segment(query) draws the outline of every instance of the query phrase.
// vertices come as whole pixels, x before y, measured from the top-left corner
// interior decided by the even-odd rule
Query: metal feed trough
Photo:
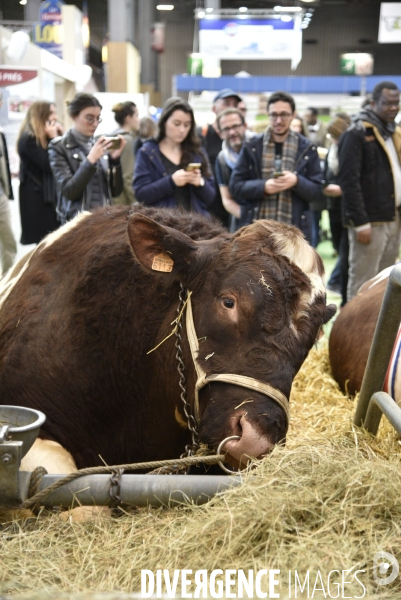
[[[401,321],[401,263],[398,263],[391,271],[383,299],[370,351],[361,387],[360,395],[354,418],[354,425],[363,427],[372,434],[376,435],[378,430],[382,415],[385,415],[397,432],[401,436],[401,409],[390,395],[382,391],[384,382]]]
[[[41,411],[15,406],[0,406],[0,506],[13,507],[17,506],[27,499],[31,473],[20,470],[21,461],[33,444],[46,417]],[[241,483],[241,477],[197,475],[124,475],[120,477],[118,495],[122,503],[137,506],[157,506],[189,502],[203,504],[216,494]],[[112,491],[113,485],[112,474],[95,474],[80,477],[59,488],[40,501],[41,505],[49,507],[54,506],[69,507],[75,505],[91,505],[106,506],[115,505]],[[39,491],[62,479],[64,475],[47,474],[40,480]]]

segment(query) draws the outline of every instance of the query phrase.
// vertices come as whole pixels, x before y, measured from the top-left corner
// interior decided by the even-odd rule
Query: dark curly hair
[[[205,177],[210,177],[209,165],[206,157],[200,146],[200,140],[196,133],[195,126],[195,121],[193,111],[190,105],[184,99],[177,97],[172,97],[167,100],[163,106],[163,109],[158,122],[158,131],[155,139],[158,143],[163,140],[166,136],[165,126],[168,119],[177,111],[181,111],[191,116],[191,126],[185,139],[181,143],[182,153],[180,167],[185,169],[191,161],[193,163],[193,154],[200,154],[202,158],[201,174]]]
[[[280,91],[273,93],[269,98],[267,102],[267,109],[269,109],[270,105],[276,102],[280,101],[289,103],[293,113],[296,110],[294,98],[289,94],[285,92],[281,91]]]

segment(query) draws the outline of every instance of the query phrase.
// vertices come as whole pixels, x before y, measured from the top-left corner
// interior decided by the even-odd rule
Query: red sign
[[[0,67],[0,87],[8,86],[22,83],[36,78],[38,74],[37,70],[31,69],[22,69],[8,68]]]
[[[158,22],[153,24],[151,31],[151,49],[156,51],[156,52],[160,53],[164,52],[165,42],[165,24],[162,22]]]

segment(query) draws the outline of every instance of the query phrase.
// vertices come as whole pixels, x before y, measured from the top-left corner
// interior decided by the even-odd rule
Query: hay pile
[[[297,594],[298,598],[328,598],[327,580],[330,570],[352,570],[344,580],[349,582],[338,597],[398,598],[401,592],[401,575],[389,586],[377,586],[372,577],[373,555],[380,550],[390,552],[401,561],[400,444],[393,429],[383,421],[377,439],[352,428],[353,402],[343,396],[329,375],[327,348],[324,343],[318,350],[313,350],[295,382],[292,397],[292,421],[286,448],[278,448],[248,476],[245,485],[231,490],[202,507],[190,506],[168,509],[130,509],[117,518],[99,518],[84,524],[61,522],[56,514],[48,513],[24,523],[5,523],[0,530],[0,594],[25,594],[20,598],[77,598],[67,592],[117,592],[107,596],[107,600],[132,597],[124,594],[140,591],[140,569],[169,569],[172,576],[174,569],[245,569],[280,569],[280,598],[288,597],[288,572],[296,569],[303,584],[308,569],[310,574],[310,595]],[[312,593],[319,570],[324,591]],[[357,575],[367,591],[353,578],[357,569],[366,571]],[[47,590],[48,594],[33,595],[33,590]],[[81,594],[79,598],[92,599],[96,596]],[[330,582],[342,581],[334,573]],[[336,587],[331,587],[331,597],[336,597]],[[319,579],[315,590],[322,587]]]

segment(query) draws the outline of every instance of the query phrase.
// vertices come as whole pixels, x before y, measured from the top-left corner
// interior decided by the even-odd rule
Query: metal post
[[[370,351],[364,375],[358,404],[355,412],[354,423],[357,426],[366,426],[365,419],[370,400],[374,393],[382,390],[384,381],[401,319],[401,264],[397,264],[391,271],[385,292]]]
[[[372,397],[369,404],[364,423],[365,428],[375,436],[378,430],[382,414],[386,416],[392,426],[396,429],[397,433],[401,435],[401,408],[399,407],[391,396],[384,392],[377,392]]]
[[[21,479],[21,473],[19,470],[23,449],[22,451],[23,441],[6,441],[0,444],[0,504],[9,506],[18,505],[27,493],[26,478],[25,474]]]
[[[159,506],[192,502],[196,504],[203,504],[209,501],[214,495],[231,487],[240,485],[243,479],[239,476],[181,475],[128,475],[121,476],[119,495],[123,503],[138,506]],[[45,506],[53,506],[70,507],[74,505],[91,505],[106,506],[112,504],[110,493],[110,475],[99,474],[83,476],[56,490],[39,503]],[[64,475],[45,475],[41,480],[39,489],[42,490],[62,478]]]
[[[134,16],[134,7],[133,0],[108,0],[108,26],[110,41],[117,42],[129,42],[134,43]]]

